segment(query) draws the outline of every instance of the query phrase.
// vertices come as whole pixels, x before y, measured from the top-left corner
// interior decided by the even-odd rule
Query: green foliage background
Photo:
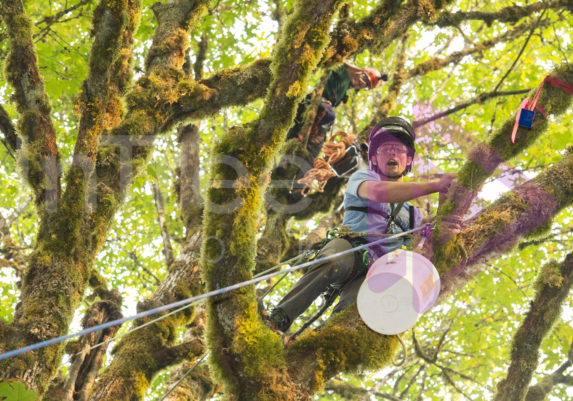
[[[448,301],[424,316],[415,328],[417,339],[431,349],[437,345],[444,330],[449,329],[437,363],[463,375],[451,374],[457,388],[473,399],[486,400],[494,393],[496,382],[505,375],[512,336],[532,298],[532,282],[538,267],[551,257],[560,260],[570,251],[573,237],[569,232],[513,252],[484,267],[478,277]],[[98,257],[97,266],[113,288],[119,289],[124,296],[124,315],[134,314],[135,302],[150,296],[166,274],[165,261],[152,193],[148,182],[157,177],[165,199],[169,231],[176,243],[185,237],[173,189],[174,170],[180,162],[175,133],[159,140],[153,162],[136,181],[125,205],[117,216],[105,248]],[[74,113],[74,105],[86,73],[91,41],[89,35],[95,0],[50,24],[37,24],[36,48],[47,92],[50,97],[64,169],[69,166],[79,119]],[[432,109],[445,110],[480,93],[491,91],[522,49],[526,34],[511,43],[502,42],[492,49],[464,58],[461,62],[405,83],[399,105],[392,114],[416,120],[417,103],[432,100]],[[222,0],[214,3],[225,7],[205,17],[193,35],[193,52],[200,37],[208,34],[210,46],[204,70],[207,76],[217,70],[272,55],[277,25],[271,17],[275,2],[259,0],[237,2]],[[475,105],[436,123],[419,149],[422,159],[434,163],[435,171],[456,172],[471,144],[485,140],[493,125],[509,117],[519,106],[521,96],[510,96]],[[551,24],[536,31],[502,89],[506,90],[536,87],[553,66],[571,58],[573,51],[570,34],[573,19],[569,12],[548,10],[545,17]],[[443,369],[417,359],[401,371],[365,372],[359,377],[342,375],[340,379],[367,389],[376,385],[384,375],[390,374],[377,392],[392,394],[406,400],[455,400],[464,398],[444,377]],[[453,37],[452,43],[440,54],[446,55],[472,42],[478,43],[511,29],[511,25],[494,22],[491,28],[479,21],[470,21],[455,29],[416,25],[409,34],[406,69],[427,60]],[[571,141],[572,115],[570,111],[561,119],[552,123],[548,133],[508,168],[517,168],[533,176],[558,161]],[[571,296],[565,305],[562,320],[542,346],[540,364],[535,380],[553,371],[565,361],[573,336],[571,325],[573,312]],[[206,163],[211,142],[228,128],[254,119],[261,104],[255,103],[248,107],[223,110],[217,118],[202,122],[200,147],[202,156],[201,187],[205,189]],[[383,84],[373,91],[351,92],[349,104],[339,107],[336,129],[360,131],[389,87]],[[0,147],[0,211],[6,218],[32,193],[18,177],[14,160],[4,147]],[[18,284],[12,269],[0,269],[0,319],[10,323],[18,297]],[[156,22],[149,8],[154,1],[144,0],[145,7],[134,53],[135,71],[140,75]],[[12,227],[12,236],[25,249],[33,248],[38,219],[30,205]],[[363,53],[351,61],[359,67],[372,66],[391,73],[395,65],[398,42],[381,54]],[[36,21],[55,14],[79,0],[26,1],[27,12]],[[453,10],[495,11],[515,3],[507,1],[457,1]],[[11,91],[0,71],[0,100],[12,117],[17,117],[10,99]],[[558,233],[571,227],[572,212],[570,207],[554,219],[552,233]],[[353,1],[350,13],[357,18],[366,15],[377,2],[372,0]],[[299,276],[293,275],[282,282],[268,301],[275,304]],[[317,216],[309,222],[291,224],[291,231],[301,238],[321,219]],[[168,371],[156,379],[146,399],[155,400],[162,392]],[[10,48],[2,22],[0,28],[0,58],[4,58]],[[557,386],[553,392],[553,399],[573,399],[573,393]],[[314,398],[328,400],[343,399],[338,395],[325,391]],[[436,196],[423,206],[425,211],[436,211]],[[454,132],[458,127],[462,133],[453,140],[444,139],[444,133]],[[78,312],[72,331],[77,330],[87,303]],[[480,206],[486,205],[496,196],[486,192]],[[427,375],[412,378],[423,365]],[[410,331],[404,336],[412,352]],[[287,1],[282,3],[289,12],[293,2]],[[419,175],[409,179],[424,180],[429,176]],[[496,190],[494,186],[486,186],[485,192]],[[497,177],[508,172],[499,169]],[[306,317],[317,309],[313,306]]]

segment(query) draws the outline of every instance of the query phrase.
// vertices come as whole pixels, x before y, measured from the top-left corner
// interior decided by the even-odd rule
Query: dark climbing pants
[[[286,312],[291,323],[309,307],[314,301],[319,296],[331,285],[338,289],[342,288],[339,301],[331,314],[340,312],[355,302],[361,285],[366,276],[368,268],[361,261],[361,254],[357,257],[356,253],[351,253],[312,266],[281,301],[277,306]],[[329,242],[315,258],[319,259],[328,256],[353,248],[352,244],[347,240],[338,238]]]

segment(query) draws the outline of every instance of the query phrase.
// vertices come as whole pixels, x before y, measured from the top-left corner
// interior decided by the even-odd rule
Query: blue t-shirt
[[[379,175],[371,169],[362,169],[357,171],[350,177],[344,197],[344,208],[353,207],[367,207],[384,212],[389,216],[392,211],[392,206],[396,207],[398,204],[378,203],[362,198],[358,195],[358,187],[365,181],[382,181]],[[363,232],[385,234],[388,221],[384,216],[372,213],[365,213],[360,211],[346,210],[344,216],[343,223],[350,231],[357,232]],[[414,208],[414,227],[419,226],[423,217],[421,211],[410,203],[406,202],[396,218],[395,221],[401,225],[406,230],[410,230],[410,208]],[[401,248],[404,245],[408,245],[410,241],[400,238],[387,243],[384,247],[385,253]],[[393,224],[388,231],[388,234],[395,234],[403,232],[398,224]],[[380,240],[380,237],[369,237],[368,240],[373,241]]]

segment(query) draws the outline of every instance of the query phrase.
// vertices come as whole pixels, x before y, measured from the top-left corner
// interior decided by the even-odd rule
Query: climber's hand
[[[455,173],[447,173],[442,176],[442,178],[438,181],[436,190],[441,194],[443,193],[443,194],[447,193],[453,180],[456,178],[457,174]]]

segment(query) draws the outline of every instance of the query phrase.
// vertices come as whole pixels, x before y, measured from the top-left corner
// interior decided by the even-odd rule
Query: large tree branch
[[[204,238],[220,238],[226,250],[222,256],[218,240],[207,241],[203,246],[203,274],[208,291],[252,278],[254,265],[255,225],[262,194],[267,185],[269,166],[283,142],[287,130],[292,122],[298,103],[305,94],[309,79],[328,42],[328,33],[334,14],[342,2],[337,0],[311,0],[297,3],[282,32],[281,39],[274,51],[272,66],[273,77],[264,106],[258,119],[248,125],[228,131],[212,149],[212,157],[230,156],[248,169],[249,178],[243,176],[239,178],[242,188],[210,188],[208,194],[210,203],[206,207],[204,223]],[[208,300],[208,336],[211,364],[217,367],[217,380],[223,384],[224,390],[241,399],[274,399],[291,397],[293,385],[284,367],[281,340],[265,326],[258,315],[254,288],[236,292],[227,300]],[[211,179],[216,180],[236,180],[236,172],[222,164],[215,164],[211,170]],[[239,197],[238,207],[222,210],[218,210],[234,201]]]
[[[83,295],[97,253],[103,245],[114,216],[120,205],[125,191],[134,178],[130,171],[135,164],[137,174],[145,164],[150,151],[149,147],[135,147],[130,160],[122,160],[119,144],[125,144],[141,135],[155,135],[159,133],[161,117],[171,102],[170,92],[180,78],[180,70],[187,45],[187,35],[205,9],[206,0],[190,1],[172,0],[164,4],[157,3],[153,8],[158,16],[159,24],[146,63],[148,70],[146,75],[131,93],[130,110],[123,122],[111,130],[108,138],[121,140],[112,148],[100,146],[96,165],[98,202],[96,211],[84,214],[82,191],[70,184],[66,191],[69,196],[38,238],[39,246],[31,256],[20,299],[9,336],[3,336],[2,349],[9,349],[66,334],[74,312]],[[57,370],[63,347],[59,344],[1,362],[0,379],[16,378],[29,384],[29,388],[41,394],[46,390],[47,383]],[[160,106],[156,107],[157,98],[161,99]],[[128,178],[122,177],[127,171]]]
[[[457,182],[453,182],[448,194],[448,200],[438,208],[438,216],[464,216],[469,208],[471,203],[486,181],[501,163],[509,161],[526,149],[541,135],[548,129],[548,121],[541,113],[537,113],[532,129],[518,128],[515,143],[511,143],[511,136],[515,121],[515,117],[511,116],[489,137],[486,143],[480,143],[469,152],[468,159],[458,173]],[[538,106],[544,109],[547,115],[560,116],[568,109],[571,103],[571,98],[562,90],[551,85],[545,85],[539,97]],[[447,244],[438,244],[439,238],[439,230],[434,230],[434,243],[440,246],[435,246],[433,252],[434,263],[440,273],[444,273],[466,258],[457,251],[452,250],[458,247],[455,241],[451,241]],[[569,64],[564,64],[551,72],[552,77],[568,82],[573,82],[573,66]],[[499,229],[494,225],[488,224],[494,230]],[[535,228],[531,227],[521,238]],[[556,203],[551,202],[545,206],[550,207]],[[535,221],[538,225],[546,221]],[[467,250],[469,255],[474,250]],[[481,239],[490,237],[484,235]]]
[[[113,351],[114,357],[110,364],[102,374],[94,389],[92,400],[104,400],[109,398],[130,400],[134,397],[143,397],[150,384],[159,371],[167,367],[162,360],[165,352],[172,348],[177,337],[177,331],[180,327],[193,321],[196,310],[192,307],[183,311],[122,337]],[[201,237],[202,231],[198,230],[185,242],[177,259],[170,267],[167,277],[163,280],[151,298],[138,304],[138,312],[176,302],[204,292],[200,281],[199,268]],[[188,361],[200,356],[205,352],[193,345],[191,354],[179,354],[183,359]],[[135,322],[130,328],[133,329],[146,322],[152,318]],[[197,335],[193,339],[189,338],[186,342],[191,343],[196,340],[200,340],[201,336]]]
[[[563,209],[573,204],[573,158],[570,151],[562,161],[540,174],[532,180],[518,186],[488,207],[484,211],[464,225],[463,231],[441,248],[437,255],[434,249],[433,259],[441,276],[441,287],[440,300],[442,300],[453,290],[464,284],[475,275],[482,264],[509,251],[530,234],[543,235],[543,232],[549,229],[552,218]],[[437,234],[424,245],[424,255],[432,258],[431,243],[439,240],[439,229]]]
[[[409,79],[416,76],[428,74],[430,72],[441,69],[450,64],[461,61],[465,56],[481,52],[485,50],[490,49],[499,43],[517,38],[522,34],[531,30],[531,28],[537,25],[537,21],[533,23],[524,23],[516,27],[512,30],[504,33],[496,37],[484,41],[479,44],[460,51],[453,52],[452,54],[444,58],[436,57],[417,65],[411,70],[404,74],[404,79]]]
[[[424,1],[411,0],[404,4],[404,0],[382,0],[368,16],[358,21],[344,18],[338,23],[332,34],[332,39],[323,57],[321,64],[330,69],[334,66],[339,65],[353,55],[358,54],[366,50],[376,54],[382,51],[396,39],[404,35],[411,26],[418,21],[432,18],[436,12],[443,8],[449,1],[440,0]]]
[[[511,6],[502,8],[498,11],[490,12],[477,11],[463,12],[449,12],[445,11],[440,13],[435,20],[427,23],[431,25],[436,25],[442,28],[447,27],[458,27],[462,22],[470,20],[479,20],[484,21],[489,27],[496,21],[504,23],[515,23],[522,19],[547,8],[555,10],[572,6],[570,0],[556,0],[558,1],[540,2],[523,6]]]
[[[524,319],[514,335],[510,356],[512,360],[506,377],[497,384],[497,392],[494,401],[522,401],[528,393],[529,384],[539,363],[539,349],[543,340],[550,334],[562,310],[562,304],[566,299],[573,284],[573,253],[569,253],[561,264],[553,259],[541,267],[535,282],[536,294]]]
[[[7,27],[11,48],[5,63],[5,75],[8,82],[14,89],[14,98],[20,117],[18,124],[18,132],[24,142],[23,150],[19,158],[24,171],[24,179],[29,181],[35,193],[35,202],[40,213],[44,213],[45,202],[48,201],[48,207],[53,208],[60,194],[60,175],[58,169],[58,163],[59,157],[57,148],[55,128],[51,119],[51,108],[39,70],[32,37],[33,33],[33,24],[30,18],[25,13],[22,0],[1,0],[1,15]]]
[[[94,25],[92,30],[93,44],[90,55],[88,76],[83,85],[79,103],[81,114],[77,138],[74,151],[75,156],[82,155],[93,161],[96,157],[101,133],[105,126],[104,121],[110,95],[110,82],[113,78],[112,73],[118,73],[115,63],[121,58],[122,54],[131,54],[132,38],[139,25],[142,5],[140,0],[126,0],[113,2],[101,1],[94,13]]]

